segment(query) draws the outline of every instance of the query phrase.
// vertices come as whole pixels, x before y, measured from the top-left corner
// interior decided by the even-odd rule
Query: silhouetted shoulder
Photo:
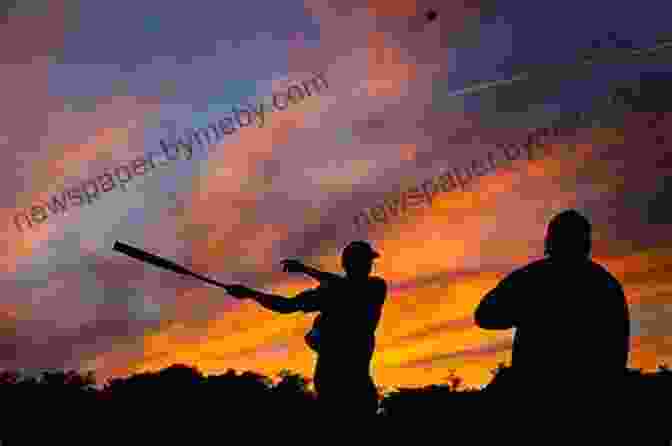
[[[322,300],[325,290],[319,287],[302,291],[297,296],[292,299],[292,302],[298,310],[307,313],[312,312],[321,311],[323,304]]]
[[[591,260],[589,263],[592,268],[608,277],[615,279],[611,273],[603,266]]]
[[[532,271],[536,271],[548,267],[551,263],[550,258],[546,257],[532,262],[527,265],[520,268],[514,271],[514,273],[517,272],[523,273]]]
[[[533,279],[536,276],[540,273],[548,270],[549,260],[545,258],[534,261],[526,265],[513,270],[501,281],[501,286],[511,285],[515,283],[519,285]]]
[[[612,288],[617,292],[623,292],[622,286],[616,277],[612,274],[603,266],[591,260],[590,264],[592,268],[596,275],[600,275],[608,284]]]

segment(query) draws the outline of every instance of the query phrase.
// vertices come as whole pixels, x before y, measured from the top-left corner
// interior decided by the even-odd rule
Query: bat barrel
[[[152,254],[119,241],[115,241],[113,248],[115,250],[138,260],[149,264],[181,274],[191,276],[208,283],[225,289],[233,285],[229,284],[223,284],[217,281],[191,271],[184,267],[162,257]]]

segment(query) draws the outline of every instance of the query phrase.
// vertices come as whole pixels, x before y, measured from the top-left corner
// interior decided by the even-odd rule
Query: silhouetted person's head
[[[548,226],[545,242],[545,254],[558,259],[577,259],[586,258],[590,255],[592,240],[591,234],[592,228],[588,219],[575,210],[566,210],[556,215],[551,221]]]
[[[368,277],[372,270],[374,259],[380,257],[380,254],[376,252],[371,248],[370,244],[364,241],[353,241],[344,248],[341,260],[343,268],[349,278],[364,278]]]

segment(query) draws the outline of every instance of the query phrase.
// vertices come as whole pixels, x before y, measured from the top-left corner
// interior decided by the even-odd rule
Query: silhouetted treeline
[[[178,363],[157,372],[146,372],[109,380],[97,388],[94,374],[71,371],[44,372],[38,377],[32,377],[13,371],[0,371],[0,409],[3,424],[0,439],[14,438],[15,444],[29,444],[45,433],[35,427],[45,418],[59,425],[63,432],[56,434],[50,433],[51,438],[65,438],[72,444],[82,441],[89,429],[94,429],[94,436],[122,441],[127,445],[132,438],[170,439],[174,432],[193,428],[201,435],[206,431],[225,437],[245,430],[250,439],[257,435],[268,435],[272,426],[291,426],[299,422],[305,428],[313,423],[316,410],[316,396],[309,386],[310,380],[296,373],[283,371],[274,379],[248,371],[241,373],[230,369],[222,374],[205,376],[196,368]],[[391,425],[423,428],[448,427],[456,433],[482,428],[482,422],[503,409],[488,406],[484,399],[487,389],[463,387],[461,378],[452,374],[447,384],[426,386],[422,388],[400,388],[380,397],[380,421],[394,421]],[[632,412],[632,421],[644,428],[655,422],[664,422],[672,393],[672,370],[661,365],[656,373],[645,373],[630,368],[627,386],[622,391],[623,406]],[[504,363],[493,371],[493,378],[509,369]],[[21,426],[28,421],[33,428],[27,430]],[[585,393],[591,393],[590,383],[586,383]],[[253,432],[249,432],[249,425],[257,425]],[[567,373],[578,373],[582,371],[569,369]],[[633,424],[633,435],[639,429]]]
[[[522,432],[532,428],[532,423],[527,422],[518,406],[519,400],[505,401],[502,406],[493,406],[492,399],[488,399],[488,388],[500,374],[506,374],[511,368],[502,362],[496,369],[492,370],[493,380],[481,389],[469,388],[460,388],[460,381],[442,385],[432,385],[416,389],[400,389],[384,398],[381,404],[384,410],[380,417],[394,421],[399,420],[405,425],[432,428],[445,428],[457,433],[464,431],[476,433],[482,441],[476,444],[488,443],[483,438],[501,439],[501,444],[507,444]],[[622,410],[625,429],[638,444],[660,444],[669,446],[669,442],[660,442],[660,437],[672,439],[672,426],[669,421],[669,405],[672,395],[672,369],[661,364],[656,372],[644,373],[639,369],[628,369],[622,389],[614,390],[613,401]],[[578,393],[589,398],[594,391],[591,387],[600,384],[587,382]],[[576,408],[561,408],[556,412],[549,408],[538,408],[541,415],[562,412],[572,413]],[[551,394],[553,383],[549,382],[543,387],[528,390],[539,394]],[[559,424],[568,432],[573,431],[570,423],[560,420]],[[567,367],[567,374],[581,374],[581,369]],[[585,401],[578,400],[573,403],[580,407]]]

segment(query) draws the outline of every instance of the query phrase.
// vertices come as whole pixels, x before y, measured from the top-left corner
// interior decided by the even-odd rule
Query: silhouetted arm
[[[319,311],[320,309],[319,293],[318,289],[310,289],[302,292],[293,298],[287,298],[280,296],[258,292],[251,298],[256,301],[265,308],[278,313],[285,314],[295,313],[300,311],[305,313]]]
[[[336,274],[321,271],[315,268],[313,268],[304,264],[300,261],[296,259],[286,259],[282,261],[284,271],[289,272],[300,272],[309,276],[320,282],[322,284],[326,284],[330,282],[344,280],[344,278]]]
[[[299,311],[297,306],[293,299],[286,298],[281,296],[258,292],[251,298],[267,309],[278,313],[285,314],[293,313]]]
[[[336,281],[345,280],[341,276],[331,273],[318,270],[309,266],[304,265],[304,273],[322,283],[327,283],[332,281]]]
[[[490,329],[497,330],[510,329],[517,325],[520,317],[517,302],[524,295],[520,295],[523,290],[514,289],[514,278],[517,276],[513,273],[498,284],[494,289],[487,293],[480,303],[475,312],[474,320],[477,326],[483,329]]]

